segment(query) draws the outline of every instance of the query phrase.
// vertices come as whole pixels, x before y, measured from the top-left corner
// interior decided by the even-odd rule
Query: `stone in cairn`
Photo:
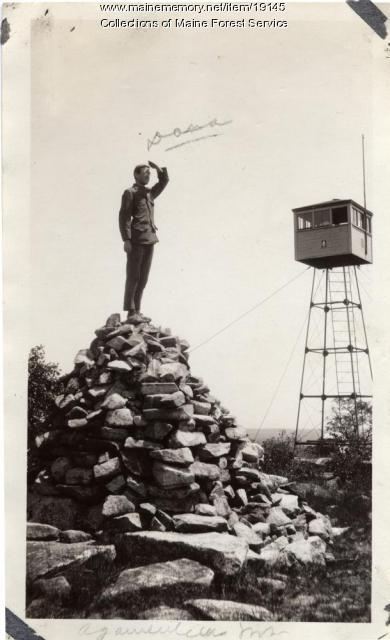
[[[65,392],[56,398],[52,421],[53,429],[35,439],[42,463],[32,490],[51,501],[47,513],[56,514],[56,501],[67,499],[70,509],[85,514],[83,504],[88,503],[91,516],[87,531],[102,531],[108,540],[148,529],[162,537],[169,532],[170,543],[183,534],[236,536],[237,542],[251,549],[252,564],[267,562],[263,558],[275,557],[276,551],[257,559],[253,555],[272,541],[271,536],[295,535],[294,521],[305,536],[311,519],[309,533],[328,539],[331,535],[328,523],[304,509],[297,497],[282,491],[287,479],[262,473],[263,448],[249,439],[234,417],[212,395],[202,379],[192,375],[188,363],[188,343],[160,327],[145,323],[136,326],[120,320],[119,314],[113,314],[96,332],[90,348],[80,350],[75,357],[73,370],[68,376]],[[36,522],[34,507],[39,501],[31,500],[31,520]]]

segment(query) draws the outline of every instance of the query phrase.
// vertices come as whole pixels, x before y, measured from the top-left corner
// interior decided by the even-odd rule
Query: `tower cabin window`
[[[348,222],[348,210],[347,206],[341,206],[343,207],[332,208],[332,224],[339,226],[337,225],[347,224]]]
[[[369,215],[365,216],[364,212],[353,207],[352,210],[352,220],[353,224],[361,229],[366,230],[370,235],[372,231],[371,224],[371,218]]]
[[[312,216],[312,212],[307,212],[309,213],[302,213],[297,216],[298,224],[298,230],[302,230],[312,228],[313,224]]]
[[[323,209],[319,210],[315,210],[314,213],[314,225],[316,228],[321,227],[329,226],[331,223],[330,213],[330,209]]]

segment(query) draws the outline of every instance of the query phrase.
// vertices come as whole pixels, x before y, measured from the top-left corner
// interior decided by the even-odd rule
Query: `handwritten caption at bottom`
[[[238,640],[267,640],[289,633],[285,630],[280,630],[275,628],[271,625],[266,626],[261,623],[253,624],[249,624],[245,622],[239,621],[239,626],[235,628],[231,627],[227,630],[216,626],[184,622],[178,621],[165,624],[156,622],[148,623],[144,625],[134,625],[118,626],[114,628],[93,623],[88,623],[84,624],[79,628],[78,635],[82,637],[88,637],[92,640],[109,640],[112,638],[124,638],[134,636],[147,635],[151,635],[180,638],[188,640],[194,640],[206,638],[212,640],[225,637],[229,634],[229,639],[234,638]]]

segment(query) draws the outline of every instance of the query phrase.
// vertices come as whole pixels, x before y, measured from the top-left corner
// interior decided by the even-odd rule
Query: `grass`
[[[314,568],[290,576],[284,596],[283,601],[273,608],[277,621],[350,622],[370,622],[371,584],[371,531],[369,526],[361,526],[354,530],[350,530],[335,540],[332,552],[335,558],[333,563],[325,568]]]

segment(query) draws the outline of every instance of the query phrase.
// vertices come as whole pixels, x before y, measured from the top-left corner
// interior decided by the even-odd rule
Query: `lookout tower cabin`
[[[325,202],[293,209],[294,217],[295,247],[295,260],[320,269],[372,263],[372,213],[351,199],[343,200],[335,199]]]

